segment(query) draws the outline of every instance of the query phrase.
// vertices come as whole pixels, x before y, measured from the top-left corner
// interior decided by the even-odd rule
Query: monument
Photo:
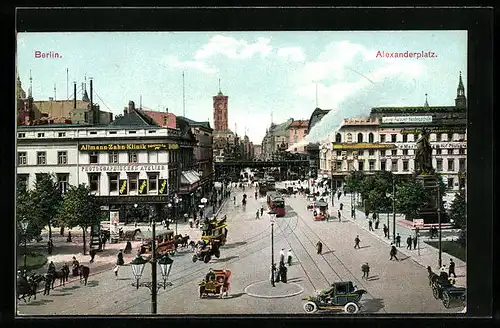
[[[426,192],[427,197],[427,201],[419,210],[418,218],[424,220],[424,224],[431,223],[438,223],[439,219],[438,214],[438,204],[442,204],[442,195],[439,194],[438,188],[439,184],[438,177],[432,165],[432,147],[429,140],[429,131],[424,127],[421,132],[421,137],[416,141],[417,147],[415,154],[415,172],[417,175],[416,179],[422,184]]]

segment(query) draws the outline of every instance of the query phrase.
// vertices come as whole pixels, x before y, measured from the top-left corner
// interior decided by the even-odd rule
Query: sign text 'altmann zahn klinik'
[[[111,172],[132,171],[162,171],[166,169],[165,165],[86,165],[81,167],[81,171],[86,172]]]
[[[432,122],[432,116],[395,116],[391,117],[382,117],[382,123],[428,123]]]
[[[145,144],[139,144],[131,143],[129,144],[114,144],[98,145],[84,144],[80,145],[79,150],[82,151],[120,151],[125,150],[123,151],[131,150],[135,151],[136,150],[172,150],[180,148],[178,144],[155,143]]]

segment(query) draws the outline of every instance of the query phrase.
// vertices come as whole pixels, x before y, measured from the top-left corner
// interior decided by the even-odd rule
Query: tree
[[[390,197],[385,196],[389,193],[392,193],[392,172],[379,172],[374,175],[366,176],[362,183],[361,188],[361,196],[365,202],[366,208],[369,212],[375,212],[379,213],[383,212],[388,211],[391,206],[391,201]]]
[[[98,204],[96,196],[91,194],[89,185],[81,184],[78,186],[71,186],[63,198],[63,203],[58,214],[58,219],[68,227],[71,228],[78,226],[82,228],[83,232],[83,254],[86,254],[86,232],[87,228],[99,223],[103,217],[103,214],[100,209],[100,205]]]
[[[416,217],[419,213],[419,209],[423,207],[427,200],[427,196],[424,188],[421,183],[420,183],[414,179],[409,179],[411,180],[401,181],[396,184],[395,204],[397,212],[401,213],[405,215],[410,218]]]
[[[62,196],[58,184],[53,176],[45,173],[37,174],[34,188],[30,193],[31,199],[33,204],[36,204],[36,210],[32,211],[33,219],[43,226],[48,225],[49,229],[49,239],[52,238],[52,229],[51,231],[52,220],[58,211],[62,201]]]
[[[466,204],[465,189],[462,188],[459,192],[457,192],[453,201],[450,208],[449,217],[452,221],[453,219],[454,226],[460,229],[466,229]]]
[[[16,191],[16,214],[18,238],[17,237],[18,244],[24,243],[24,240],[29,241],[39,236],[43,227],[34,215],[33,216],[35,207],[33,204],[31,193],[23,184],[18,184]],[[28,225],[27,230],[23,233],[21,226],[21,221],[27,220],[29,224]]]
[[[352,171],[351,174],[346,177],[346,181],[345,183],[346,187],[348,190],[356,195],[356,193],[361,193],[362,189],[363,182],[365,177],[363,171]]]

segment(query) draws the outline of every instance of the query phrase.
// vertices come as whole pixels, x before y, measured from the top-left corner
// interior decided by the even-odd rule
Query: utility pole
[[[437,211],[438,217],[439,237],[438,245],[439,251],[438,260],[439,266],[441,269],[442,263],[442,236],[441,217],[441,204],[440,185],[438,180],[437,183]]]
[[[151,251],[152,253],[151,262],[152,266],[151,271],[152,278],[151,299],[151,313],[156,315],[157,311],[157,277],[156,254],[156,233],[155,229],[156,225],[155,220],[156,222],[156,218],[153,218],[152,227],[152,247]]]
[[[392,179],[392,192],[393,210],[393,243],[396,244],[396,222],[395,203],[395,178],[393,174]]]

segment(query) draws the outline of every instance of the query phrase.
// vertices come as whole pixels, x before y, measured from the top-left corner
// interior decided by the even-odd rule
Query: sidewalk
[[[429,265],[435,273],[439,271],[438,262],[439,250],[424,243],[424,240],[432,240],[437,241],[437,239],[431,239],[420,237],[417,250],[406,250],[406,239],[410,234],[412,237],[416,234],[410,225],[402,223],[406,220],[400,215],[396,215],[396,234],[399,233],[401,237],[401,247],[398,247],[398,253],[403,254],[425,268]],[[387,224],[385,215],[381,215],[379,219],[380,223],[379,229],[375,229],[369,232],[368,221],[362,211],[356,210],[355,218],[350,218],[351,204],[350,195],[344,196],[342,195],[340,200],[336,199],[334,207],[330,209],[331,213],[336,217],[339,209],[339,204],[343,203],[342,219],[350,220],[388,245],[387,252],[389,254],[390,245],[393,239],[393,223],[392,215],[389,216],[389,226],[390,239],[384,237],[383,228],[383,224]],[[466,286],[466,263],[461,260],[442,251],[442,263],[448,267],[449,259],[453,258],[455,265],[455,271],[457,275],[457,286]],[[457,237],[446,237],[441,240],[451,240]]]

